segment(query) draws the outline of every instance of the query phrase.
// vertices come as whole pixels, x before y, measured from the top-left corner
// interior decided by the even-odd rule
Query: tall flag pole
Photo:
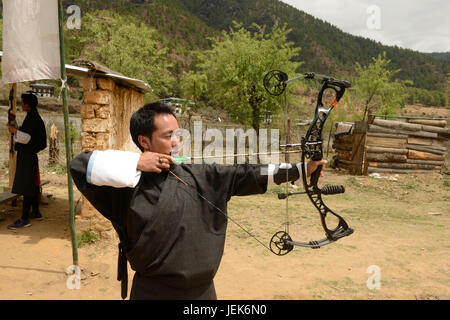
[[[70,171],[70,163],[72,159],[71,146],[69,115],[67,95],[67,76],[65,64],[65,55],[63,19],[64,18],[61,0],[58,0],[59,24],[60,51],[61,67],[62,94],[64,113],[65,135],[66,160],[68,184],[69,204],[70,209],[69,220],[70,226],[72,247],[73,265],[78,266],[78,255],[76,234],[75,227],[75,213],[74,206],[73,183]]]

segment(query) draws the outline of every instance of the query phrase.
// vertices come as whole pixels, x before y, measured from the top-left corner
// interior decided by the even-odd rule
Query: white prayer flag
[[[59,32],[58,0],[3,0],[3,46],[2,69],[2,84],[48,79],[61,79],[61,74]]]

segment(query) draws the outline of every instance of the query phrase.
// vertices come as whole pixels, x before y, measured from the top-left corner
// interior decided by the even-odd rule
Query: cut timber
[[[386,163],[370,162],[368,166],[372,167],[392,169],[401,169],[422,170],[440,170],[440,166],[438,166],[427,164],[422,164],[402,163]]]
[[[418,124],[413,124],[404,122],[387,120],[375,119],[373,123],[375,125],[389,128],[394,129],[401,129],[411,131],[421,131],[422,129],[422,125]]]
[[[350,144],[338,144],[335,142],[334,144],[333,142],[332,148],[336,150],[348,151],[352,151],[352,147],[354,147]]]
[[[418,119],[409,119],[408,122],[414,124],[420,124],[430,126],[432,126],[444,128],[447,126],[447,121],[445,120],[436,120]]]
[[[406,155],[393,154],[387,153],[367,153],[365,158],[369,161],[384,162],[395,162],[406,163],[407,159]]]
[[[434,146],[428,146],[416,144],[407,144],[407,148],[413,149],[415,147],[425,147],[431,150],[446,152],[447,150],[447,148],[446,147]]]
[[[337,155],[340,160],[348,160],[348,161],[352,160],[352,153],[350,151],[346,151],[336,150]]]
[[[422,138],[412,137],[408,137],[407,142],[409,143],[407,144],[423,145],[435,147],[444,147],[444,143],[441,141],[436,139]]]
[[[422,130],[435,133],[439,133],[446,134],[450,133],[449,129],[447,128],[443,128],[431,126],[422,125]]]
[[[396,138],[381,136],[376,136],[368,135],[366,139],[366,145],[370,146],[383,147],[391,148],[406,149],[407,139],[406,137],[402,138],[396,137]]]
[[[433,132],[419,131],[412,131],[400,130],[392,129],[375,125],[369,125],[369,133],[382,133],[396,135],[409,135],[421,137],[434,138],[438,138],[438,133]]]
[[[442,161],[446,158],[443,156],[437,155],[425,152],[417,151],[413,150],[409,150],[408,154],[408,158],[411,159],[430,160],[438,161]]]
[[[398,139],[404,139],[408,138],[408,135],[398,134],[380,133],[374,133],[368,132],[368,134],[367,135],[371,137],[391,138]]]
[[[446,151],[439,150],[421,145],[414,145],[408,144],[407,147],[408,149],[418,151],[426,152],[435,154],[440,155],[445,155],[446,153]]]
[[[389,169],[372,167],[368,167],[368,173],[414,173],[412,174],[421,173],[440,173],[440,170],[420,170],[400,169]]]
[[[425,160],[411,159],[407,159],[407,163],[418,164],[426,164],[440,166],[444,165],[444,161],[437,161]]]
[[[403,155],[407,155],[408,153],[408,149],[400,149],[381,147],[368,146],[367,145],[366,150],[368,153],[387,153]]]
[[[340,136],[334,139],[335,144],[336,143],[343,144],[352,144],[353,142],[353,135],[343,135],[345,136]]]

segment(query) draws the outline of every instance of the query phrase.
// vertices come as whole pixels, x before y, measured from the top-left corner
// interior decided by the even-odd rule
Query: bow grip
[[[341,185],[332,185],[330,186],[326,186],[321,189],[321,193],[325,195],[331,195],[345,193],[345,187]]]

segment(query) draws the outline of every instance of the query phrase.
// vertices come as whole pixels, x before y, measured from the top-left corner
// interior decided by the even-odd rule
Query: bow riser
[[[288,83],[297,79],[319,79],[323,81],[321,89],[318,95],[317,104],[314,118],[305,136],[301,141],[302,157],[302,163],[306,163],[307,160],[319,161],[323,159],[323,146],[322,131],[330,113],[338,104],[346,89],[352,85],[348,82],[325,76],[312,73],[308,73],[303,76],[289,80],[286,74],[280,71],[275,70],[268,73],[265,78],[264,83],[266,89],[269,94],[275,95],[279,95],[284,92]],[[287,230],[278,232],[271,238],[270,247],[272,252],[278,255],[284,255],[290,252],[294,246],[306,247],[316,249],[334,242],[339,239],[353,233],[353,229],[349,228],[344,219],[325,205],[322,198],[322,194],[336,194],[345,192],[344,186],[327,186],[322,189],[318,187],[318,182],[323,166],[319,166],[311,175],[309,183],[305,166],[301,166],[303,184],[305,191],[311,201],[319,212],[321,221],[322,228],[324,229],[326,238],[320,240],[305,242],[296,241],[292,240]],[[333,90],[335,94],[335,100],[326,108],[322,102],[324,94],[327,90]],[[327,217],[332,215],[338,219],[338,224],[334,229],[330,229],[327,224]],[[293,194],[287,192],[279,199],[286,199]],[[278,83],[273,80],[279,80]]]

